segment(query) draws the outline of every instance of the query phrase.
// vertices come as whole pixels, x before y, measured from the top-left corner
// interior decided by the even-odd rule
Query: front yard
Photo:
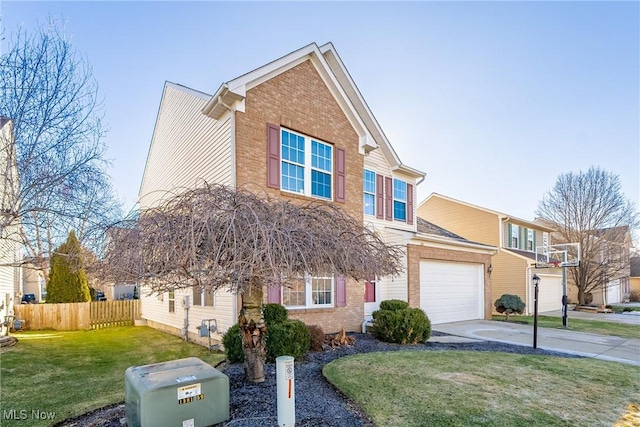
[[[47,426],[107,405],[124,401],[124,373],[127,368],[134,365],[143,365],[194,356],[214,365],[224,358],[224,354],[210,354],[205,347],[185,342],[180,338],[146,327],[121,327],[117,328],[72,332],[38,331],[11,334],[19,339],[17,345],[0,350],[0,423],[1,427],[18,426]]]
[[[451,351],[402,351],[398,352],[361,354],[338,359],[326,365],[323,371],[326,377],[344,393],[355,401],[378,426],[493,426],[516,427],[545,426],[611,426],[621,417],[628,405],[640,401],[640,372],[637,367],[592,359],[571,359],[546,356],[483,352]]]
[[[614,336],[625,338],[640,338],[640,326],[636,324],[626,324],[594,320],[589,320],[568,318],[568,329],[575,331]],[[538,326],[542,328],[554,328],[559,329],[563,328],[561,317],[548,316],[538,315]],[[529,324],[533,325],[534,321],[534,317],[530,316],[512,315],[509,321]],[[493,315],[492,319],[498,321],[505,321],[505,315]]]

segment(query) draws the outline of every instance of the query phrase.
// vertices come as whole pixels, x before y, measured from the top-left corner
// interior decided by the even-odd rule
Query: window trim
[[[279,174],[281,191],[293,194],[316,198],[323,200],[334,201],[335,197],[336,185],[334,182],[336,175],[336,167],[334,158],[336,149],[332,144],[314,137],[300,133],[284,127],[280,127],[279,138],[280,136],[279,147],[281,154],[284,140],[283,133],[286,132],[297,136],[303,138],[304,142],[304,165],[287,159],[280,155],[280,169]],[[303,184],[302,192],[298,192],[284,188],[283,183],[284,179],[283,164],[286,163],[303,168]],[[312,191],[313,184],[312,179],[313,171],[323,174],[328,175],[329,178],[328,183],[330,187],[330,197],[326,197],[313,194]],[[313,166],[313,153],[312,151],[314,142],[322,146],[329,148],[330,152],[328,158],[323,158],[329,160],[330,164],[330,171]]]
[[[280,298],[281,304],[289,310],[315,309],[332,308],[336,307],[336,280],[334,276],[312,276],[307,274],[304,278],[305,305],[298,305],[294,306],[285,304],[285,286],[281,286],[280,291]],[[330,304],[313,304],[313,287],[312,289],[313,279],[322,279],[324,280],[329,279],[331,284],[330,288],[331,302]]]
[[[393,178],[392,193],[392,212],[393,220],[396,221],[407,222],[408,214],[407,212],[408,208],[408,199],[407,195],[408,191],[408,182],[397,178]],[[396,197],[396,183],[404,183],[404,200],[400,199]],[[396,202],[404,204],[404,218],[396,218]]]
[[[377,174],[373,171],[365,168],[363,171],[363,211],[364,215],[371,216],[377,216],[377,212],[376,208],[377,200],[376,200],[378,195],[377,190]],[[366,179],[367,172],[373,176],[373,193],[366,190]],[[371,206],[371,213],[368,213],[366,209],[367,207],[365,201],[365,196],[370,195],[373,199],[373,203]]]

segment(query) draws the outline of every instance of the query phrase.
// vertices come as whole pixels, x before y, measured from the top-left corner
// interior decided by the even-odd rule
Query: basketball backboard
[[[536,247],[536,268],[576,267],[580,265],[580,247],[579,243],[566,243],[562,244],[556,244]]]

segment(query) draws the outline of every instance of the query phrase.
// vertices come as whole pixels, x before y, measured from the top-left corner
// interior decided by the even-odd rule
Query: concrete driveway
[[[537,347],[542,349],[631,364],[640,366],[640,328],[638,339],[632,339],[600,335],[561,329],[539,328],[537,336]],[[518,345],[533,346],[533,326],[496,321],[477,320],[433,325],[432,330],[456,336],[485,341],[495,341]]]

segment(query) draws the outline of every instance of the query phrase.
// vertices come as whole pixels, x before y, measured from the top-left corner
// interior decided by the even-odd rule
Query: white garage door
[[[608,283],[609,285],[607,295],[607,304],[615,304],[621,302],[621,292],[620,281],[621,280],[617,279]]]
[[[420,306],[426,313],[433,324],[479,319],[484,318],[484,285],[483,264],[422,260],[420,264]]]
[[[538,313],[549,311],[560,310],[562,309],[562,276],[553,275],[537,274],[540,278],[538,294]],[[531,284],[531,290],[532,294],[530,298],[531,306],[526,309],[530,313],[534,313],[534,286]]]

